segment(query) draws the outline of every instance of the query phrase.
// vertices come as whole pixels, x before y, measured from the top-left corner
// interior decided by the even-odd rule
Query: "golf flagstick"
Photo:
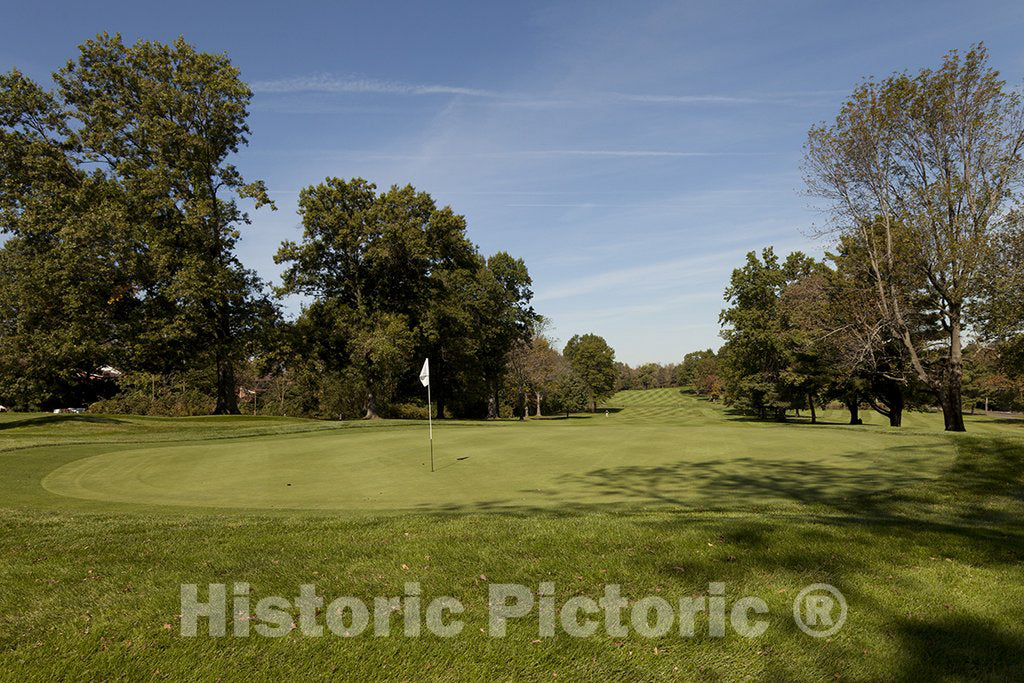
[[[429,365],[429,358],[426,358],[419,377],[422,384],[427,388],[428,398],[428,429],[430,448],[430,454],[431,472],[434,472],[434,466],[432,442],[432,414],[430,388]]]

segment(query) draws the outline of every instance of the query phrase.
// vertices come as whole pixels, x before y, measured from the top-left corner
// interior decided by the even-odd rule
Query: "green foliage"
[[[988,63],[988,52],[979,43],[964,54],[949,52],[938,69],[923,69],[916,75],[900,72],[880,82],[865,80],[854,92],[831,125],[811,128],[805,152],[809,192],[829,202],[832,217],[840,234],[857,240],[871,263],[874,305],[886,326],[904,346],[917,379],[931,390],[944,412],[948,431],[964,431],[961,398],[966,310],[982,285],[985,260],[998,223],[1019,196],[1024,174],[1024,102]],[[914,274],[920,286],[910,289],[893,273],[905,270]]]
[[[528,343],[517,346],[509,356],[509,373],[516,385],[516,390],[526,392],[524,409],[528,414],[532,402],[534,412],[537,417],[541,416],[545,399],[557,390],[558,378],[569,369],[564,358],[552,345],[551,341],[538,331]]]
[[[1017,208],[1006,216],[986,255],[981,278],[982,296],[973,301],[970,311],[972,320],[987,338],[1003,341],[1014,341],[1024,336],[1024,306],[1021,302],[1024,289],[1024,214]],[[1019,368],[1024,374],[1024,364]]]
[[[719,358],[711,348],[703,351],[697,351],[686,354],[681,364],[676,367],[676,381],[679,386],[693,386],[698,394],[706,395],[716,401],[723,393],[722,370]]]
[[[101,414],[147,415],[180,417],[211,414],[215,406],[212,378],[208,368],[200,368],[175,375],[161,375],[146,373],[132,373],[118,377],[118,393],[111,398],[95,401],[89,405],[89,412]]]
[[[133,287],[130,272],[122,265],[134,262],[134,248],[126,234],[122,195],[114,182],[102,174],[85,170],[82,153],[70,138],[69,116],[58,99],[15,71],[0,76],[0,232],[10,235],[0,250],[0,280],[4,285],[0,305],[0,385],[7,405],[61,407],[97,398],[87,376],[116,356],[120,347],[113,342],[130,336],[134,305],[126,295]]]
[[[207,366],[216,376],[216,412],[237,412],[234,372],[253,337],[276,312],[255,275],[241,266],[234,253],[239,225],[249,222],[235,200],[245,197],[259,206],[270,202],[262,183],[246,183],[226,158],[247,142],[246,109],[252,94],[226,56],[200,53],[179,38],[173,45],[142,41],[127,47],[118,36],[103,34],[81,45],[79,57],[54,74],[56,92],[49,94],[14,71],[0,78],[0,230],[15,235],[3,248],[6,271],[12,273],[11,323],[1,331],[0,347],[17,346],[32,351],[17,354],[19,363],[28,363],[38,385],[17,387],[24,401],[31,392],[44,400],[73,376],[86,377],[106,363],[130,372],[181,372],[191,366]],[[53,292],[54,307],[33,299],[32,291]]]
[[[474,329],[471,335],[477,339],[477,363],[484,381],[489,390],[487,416],[494,419],[500,416],[500,390],[508,368],[508,357],[513,350],[530,340],[536,317],[528,302],[532,299],[531,280],[524,262],[502,251],[488,258],[485,265],[477,274],[476,297],[463,303],[474,312]],[[516,401],[522,395],[516,392]]]
[[[791,255],[783,265],[770,247],[764,249],[760,259],[755,252],[748,252],[746,266],[734,270],[724,298],[732,305],[721,313],[722,335],[726,342],[721,351],[725,369],[724,377],[727,402],[743,410],[751,412],[763,419],[769,416],[784,420],[786,410],[794,406],[794,398],[799,381],[791,371],[793,348],[792,332],[780,309],[780,297],[804,268],[805,257],[798,253]]]
[[[288,365],[315,363],[328,372],[353,371],[364,391],[366,417],[373,417],[407,385],[418,396],[422,388],[412,381],[425,356],[431,358],[431,386],[442,414],[446,403],[460,413],[474,413],[500,390],[510,351],[531,333],[533,318],[529,274],[523,261],[502,252],[484,260],[465,236],[465,220],[447,207],[438,209],[430,195],[406,185],[378,194],[374,185],[361,179],[345,180],[332,178],[301,191],[298,205],[304,228],[302,242],[284,242],[275,260],[286,265],[281,293],[301,293],[314,298],[294,325],[295,352]]]
[[[570,368],[566,368],[558,375],[554,379],[543,403],[548,413],[564,413],[567,417],[570,413],[586,411],[591,405],[591,398],[588,387],[575,371]]]
[[[1024,411],[1024,372],[1022,372],[1022,360],[1024,360],[1024,338],[1018,337],[1010,341],[987,344],[974,343],[965,347],[963,392],[966,405],[970,406],[971,411],[987,408],[991,410],[1012,411]]]
[[[147,260],[136,287],[140,292],[139,303],[144,312],[140,356],[152,363],[159,346],[150,340],[169,339],[180,356],[193,359],[198,349],[212,354],[217,377],[217,412],[237,412],[234,370],[244,351],[244,337],[269,304],[261,297],[259,280],[239,263],[233,251],[239,236],[238,225],[248,222],[235,197],[253,199],[257,207],[270,202],[262,183],[246,183],[226,158],[247,143],[247,107],[252,94],[226,56],[200,53],[180,38],[172,45],[142,41],[128,48],[120,39],[103,34],[81,46],[81,56],[53,76],[76,124],[72,139],[84,149],[88,159],[103,159],[124,193],[131,218],[141,233],[135,237],[147,246]]]
[[[612,395],[615,389],[616,373],[614,362],[614,351],[601,336],[593,334],[575,335],[566,343],[563,354],[585,389],[588,402],[592,411],[596,410],[597,402]]]
[[[635,389],[647,389],[664,388],[679,386],[678,377],[678,366],[674,364],[646,363],[634,368],[625,363],[617,361],[614,364],[616,376],[614,387],[616,391]]]

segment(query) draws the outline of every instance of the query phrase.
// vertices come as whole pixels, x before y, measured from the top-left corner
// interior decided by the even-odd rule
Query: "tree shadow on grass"
[[[573,414],[566,416],[568,415],[547,415],[539,417],[531,417],[530,420],[550,421],[571,420],[587,420],[595,418],[596,414]]]
[[[1024,427],[1024,416],[1020,417],[1008,417],[990,418],[984,421],[987,423],[1002,424]]]
[[[1020,680],[1024,670],[1024,637],[1019,633],[1009,633],[982,619],[969,615],[918,620],[894,618],[894,629],[903,646],[905,660],[902,675],[903,680],[935,680],[962,677],[966,680]]]
[[[848,420],[828,420],[818,417],[813,423],[807,413],[799,416],[788,415],[785,420],[763,419],[735,409],[724,409],[724,418],[731,422],[758,423],[769,425],[816,426],[834,426],[856,427],[863,430],[866,425],[851,425]]]
[[[936,478],[922,477],[921,472],[932,468],[933,452],[928,444],[902,445],[880,450],[831,455],[827,461],[791,460],[753,456],[678,462],[654,466],[630,465],[563,474],[549,493],[562,500],[558,505],[521,503],[524,497],[535,499],[538,489],[518,491],[506,498],[469,503],[423,504],[412,509],[427,514],[453,514],[498,513],[514,516],[564,516],[587,512],[624,513],[662,511],[677,513],[714,511],[744,513],[780,507],[810,516],[833,516],[855,522],[868,518],[898,518],[904,523],[913,523],[930,506],[947,506],[938,512],[951,524],[1000,523],[1024,524],[1024,520],[986,505],[985,499],[994,495],[1024,502],[1024,441],[976,436],[956,439],[957,456],[949,469]]]
[[[1024,442],[973,436],[956,440],[958,455],[949,469],[936,479],[921,479],[917,464],[931,457],[919,446],[897,446],[879,453],[852,453],[841,457],[853,460],[872,457],[872,466],[853,470],[828,464],[756,458],[605,468],[562,477],[552,494],[565,496],[565,502],[553,508],[515,504],[515,498],[419,508],[419,513],[442,516],[471,514],[500,515],[507,518],[568,517],[588,512],[614,515],[645,527],[654,538],[685,536],[694,524],[716,531],[722,542],[713,552],[721,555],[712,566],[770,570],[782,567],[798,571],[817,571],[824,567],[838,575],[868,570],[891,560],[899,544],[933,553],[964,554],[966,562],[994,566],[1024,561]],[[664,572],[677,575],[680,569],[694,577],[708,572],[708,558],[678,558],[664,564]],[[878,549],[879,539],[898,541],[889,552]],[[721,579],[708,575],[706,581]]]
[[[965,437],[957,442],[958,456],[942,480],[945,485],[976,493],[988,493],[997,492],[1009,494],[1019,494],[1024,486],[1024,442],[1003,438],[981,437]]]
[[[772,629],[781,629],[786,647],[807,651],[804,657],[772,656],[758,675],[765,680],[832,679],[865,658],[884,657],[862,668],[861,678],[892,680],[1019,680],[1024,666],[1024,609],[1016,583],[997,619],[962,589],[1000,591],[1002,587],[988,572],[1005,581],[1017,575],[1024,559],[1024,518],[1016,501],[1024,501],[1024,441],[976,436],[955,438],[956,460],[936,479],[920,480],[893,488],[894,479],[914,479],[914,447],[900,446],[873,453],[851,453],[843,458],[872,458],[872,468],[852,471],[836,465],[754,458],[597,469],[563,478],[569,496],[596,502],[527,512],[504,501],[492,501],[459,511],[502,515],[504,534],[537,533],[526,519],[520,524],[515,515],[557,517],[586,510],[612,511],[614,516],[595,518],[593,526],[610,531],[600,552],[614,558],[627,553],[638,577],[650,568],[677,591],[704,593],[711,581],[739,587],[746,582],[789,589],[778,601],[792,600],[801,586],[822,581],[841,589],[849,604],[849,628],[856,630],[827,644],[799,632],[791,618],[772,619]],[[784,500],[797,505],[752,512],[736,498]],[[688,495],[687,487],[701,487],[723,512],[699,512],[708,506]],[[975,573],[966,583],[960,583],[941,570],[949,562]],[[583,546],[554,547],[567,558],[596,550]],[[638,532],[652,542],[636,553]],[[942,595],[942,581],[950,581],[948,597]],[[630,502],[647,509],[632,515]],[[831,492],[840,483],[841,496]]]
[[[100,416],[75,414],[53,414],[9,421],[0,422],[0,430],[12,429],[21,427],[40,426],[63,423],[118,424],[126,423],[126,420],[116,418]]]
[[[862,494],[910,485],[921,481],[920,470],[934,458],[925,445],[892,446],[881,454],[853,452],[818,461],[759,457],[755,455],[733,458],[684,461],[652,466],[641,465],[610,467],[563,475],[557,479],[557,488],[577,499],[604,499],[643,505],[665,504],[670,506],[733,510],[759,505],[792,502],[845,508],[849,500]],[[864,459],[870,459],[871,465],[864,466]]]
[[[870,611],[874,621],[882,621],[881,632],[896,645],[893,655],[870,680],[915,681],[1019,681],[1024,670],[1024,635],[974,615],[952,613],[940,604],[933,613],[917,615],[901,612],[892,605],[882,605],[861,596],[850,604],[850,620]],[[765,680],[840,680],[845,678],[840,672],[858,659],[875,655],[871,642],[864,643],[870,650],[852,642],[832,642],[831,656],[817,662],[817,671],[807,671],[808,660],[800,658],[801,664],[792,664],[784,658],[774,658],[762,674]],[[805,649],[820,647],[821,643],[797,631],[791,622],[783,625],[796,648]]]

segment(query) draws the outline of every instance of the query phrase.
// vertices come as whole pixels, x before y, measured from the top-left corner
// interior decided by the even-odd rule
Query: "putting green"
[[[435,473],[430,473],[425,424],[397,423],[361,428],[318,430],[286,435],[209,439],[117,450],[74,460],[43,477],[43,488],[58,495],[101,501],[163,505],[269,509],[358,510],[471,510],[605,506],[694,506],[735,509],[743,506],[820,501],[899,486],[941,474],[952,461],[955,446],[949,438],[928,429],[891,430],[877,426],[778,425],[730,419],[717,407],[672,390],[621,393],[609,402],[618,409],[591,417],[488,423],[446,422],[435,426]]]

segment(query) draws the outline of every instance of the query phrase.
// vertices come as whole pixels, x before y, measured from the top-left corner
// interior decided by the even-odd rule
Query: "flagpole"
[[[430,453],[431,472],[434,472],[434,464],[432,442],[432,415],[430,391],[430,385],[429,382],[427,387],[428,391],[428,427],[429,431]]]
[[[434,473],[433,445],[432,442],[432,414],[429,365],[429,357],[424,362],[419,377],[422,384],[427,388],[428,398],[428,429],[430,448],[430,454],[431,472]]]

